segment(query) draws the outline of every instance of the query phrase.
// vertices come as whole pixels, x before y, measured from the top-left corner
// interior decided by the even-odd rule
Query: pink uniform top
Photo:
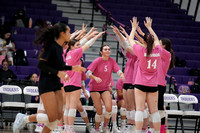
[[[158,66],[158,85],[166,86],[166,82],[165,77],[169,68],[171,60],[171,53],[164,49],[163,48],[160,62]]]
[[[66,63],[65,54],[67,49],[64,49],[63,51],[63,55],[62,55],[64,63],[65,61]],[[63,85],[64,83],[62,79],[61,78],[60,81]]]
[[[116,86],[116,90],[122,90],[123,88],[123,80],[121,78],[117,80]]]
[[[110,87],[113,87],[115,84],[113,79],[111,75],[111,78]]]
[[[82,53],[82,48],[79,48],[68,52],[66,57],[65,59],[66,65],[73,66],[77,65],[81,65],[81,61],[80,58],[82,57],[83,51]],[[65,82],[64,85],[65,86],[67,86],[72,85],[77,87],[81,87],[81,73],[72,71],[67,71],[67,73],[70,78],[69,82]]]
[[[86,76],[85,72],[82,72],[81,77],[81,79],[82,81],[87,79]]]
[[[137,56],[133,55],[129,52],[128,53],[127,51],[126,56],[128,59],[126,63],[125,70],[125,82],[124,83],[132,84],[132,80],[134,69],[134,64],[137,59]]]
[[[116,86],[116,90],[123,90],[123,80],[121,78],[117,80]],[[124,98],[119,98],[117,94],[117,99],[118,101],[123,99]]]
[[[152,49],[151,55],[150,53],[149,57],[145,57],[148,55],[146,53],[147,49],[139,45],[135,45],[133,46],[133,50],[134,54],[138,57],[139,62],[136,76],[135,80],[135,84],[147,86],[152,87],[157,87],[157,73],[158,65],[160,61],[162,50],[161,46],[159,45]]]
[[[137,72],[139,61],[140,60],[136,60],[134,64],[134,68],[132,80],[132,85],[135,85],[135,80]]]
[[[90,86],[90,91],[102,91],[109,90],[109,86],[111,81],[112,71],[116,72],[115,73],[119,71],[120,69],[118,65],[114,59],[110,57],[109,58],[107,61],[103,60],[102,57],[98,57],[100,58],[97,58],[89,65],[87,69],[91,71],[92,71],[93,75],[100,78],[103,81],[99,83],[98,84],[95,80],[91,79],[89,84]]]
[[[64,49],[63,52],[63,56],[62,54],[63,60],[65,63],[66,61],[65,55],[67,50],[68,49]]]

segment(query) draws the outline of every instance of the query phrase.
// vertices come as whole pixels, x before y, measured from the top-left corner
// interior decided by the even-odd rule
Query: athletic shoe
[[[121,132],[124,133],[126,133],[128,129],[127,130],[126,126],[122,126],[121,128]]]
[[[62,133],[71,133],[69,129],[64,129]]]
[[[131,133],[135,132],[135,126],[132,125],[128,125],[128,128],[127,133]]]
[[[41,133],[43,128],[42,128],[40,123],[39,122],[36,126],[35,132]]]
[[[103,133],[110,133],[110,130],[108,126],[107,126],[103,128]]]
[[[117,127],[113,127],[112,129],[112,133],[122,133]]]
[[[71,133],[76,133],[74,129],[75,128],[69,130],[70,132]]]
[[[97,129],[96,128],[95,133],[101,133],[99,129]]]
[[[96,133],[94,128],[90,126],[90,133]]]
[[[24,117],[27,116],[21,113],[18,113],[16,116],[13,126],[13,133],[19,133],[21,129],[25,126],[26,122],[24,121]]]

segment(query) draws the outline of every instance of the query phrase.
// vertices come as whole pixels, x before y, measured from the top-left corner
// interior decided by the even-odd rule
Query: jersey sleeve
[[[143,47],[139,45],[135,44],[134,46],[133,44],[133,52],[138,58],[139,54],[140,53],[141,53]]]
[[[168,61],[166,60],[171,60],[171,53],[168,51],[164,49],[162,51],[162,57],[161,55],[162,60]]]
[[[114,59],[112,59],[113,69],[113,70],[116,74],[120,69],[117,63]]]
[[[94,71],[96,68],[98,64],[98,59],[96,59],[86,68],[89,70],[93,72],[94,72]]]

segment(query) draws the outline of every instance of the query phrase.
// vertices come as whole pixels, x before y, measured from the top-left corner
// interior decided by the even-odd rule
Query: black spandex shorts
[[[45,88],[47,89],[43,88],[39,88],[39,95],[41,95],[45,93],[52,92],[53,91],[54,92],[62,89],[60,88],[62,87],[57,87],[59,88]]]
[[[103,91],[90,91],[90,93],[96,92],[100,93],[100,95],[105,92],[109,90],[105,90]]]
[[[130,84],[125,84],[127,83],[123,84],[123,89],[127,90],[130,89],[134,89],[134,85]]]
[[[138,85],[136,83],[135,88],[136,88],[144,92],[153,92],[151,93],[158,91],[158,87],[152,87],[140,85]]]
[[[65,92],[71,92],[81,89],[81,87],[74,86],[72,85],[68,85],[70,86],[65,86],[64,88]]]
[[[164,110],[164,94],[166,91],[166,86],[164,86],[158,85],[158,94],[159,92],[158,97],[158,110]]]

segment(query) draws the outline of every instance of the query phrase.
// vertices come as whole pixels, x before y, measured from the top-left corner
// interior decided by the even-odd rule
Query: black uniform
[[[55,42],[46,47],[44,52],[41,56],[41,58],[47,60],[47,62],[43,61],[39,61],[38,68],[39,66],[40,71],[39,88],[39,93],[40,95],[44,93],[54,91],[61,90],[62,85],[63,86],[60,81],[60,79],[57,75],[57,73],[58,71],[66,69],[65,67],[65,63],[64,63],[62,55],[63,53],[63,49],[60,45]],[[45,70],[48,66],[54,70],[54,72]],[[45,65],[40,65],[40,62],[45,62],[46,68],[42,66],[44,66]],[[71,67],[66,68],[69,70],[71,70]]]

